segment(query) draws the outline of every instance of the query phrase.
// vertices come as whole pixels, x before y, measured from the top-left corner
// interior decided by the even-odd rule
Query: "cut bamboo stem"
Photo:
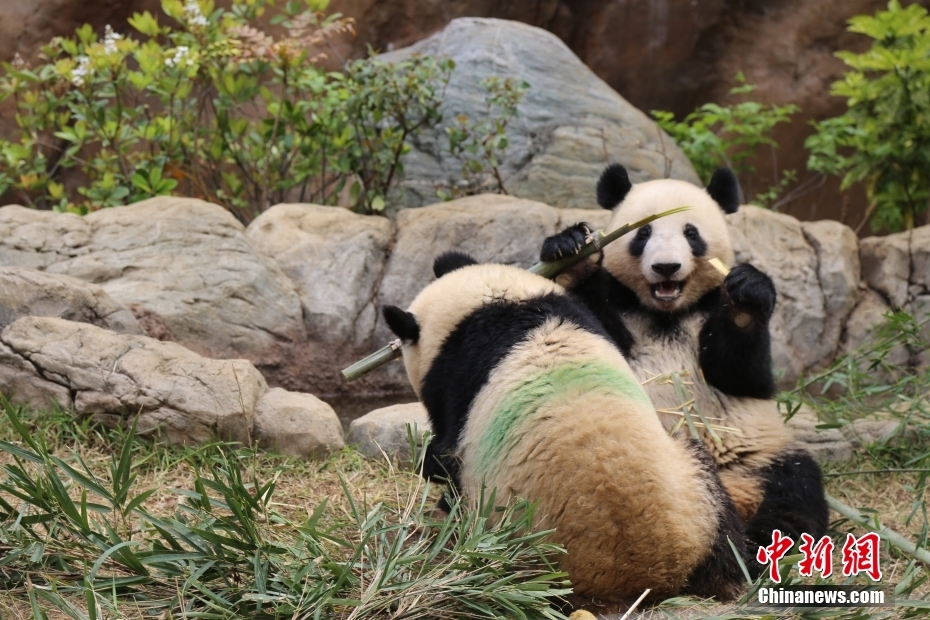
[[[529,272],[551,279],[558,275],[566,268],[600,251],[604,247],[622,236],[655,220],[663,217],[688,210],[690,207],[685,206],[672,209],[646,217],[636,222],[625,224],[607,234],[601,230],[595,231],[590,238],[577,254],[552,261],[541,261],[529,268]],[[402,356],[402,348],[399,340],[394,340],[390,344],[341,371],[348,381],[352,381],[385,364]]]
[[[850,520],[872,531],[877,533],[907,555],[920,561],[926,565],[930,566],[930,551],[917,547],[914,543],[879,523],[871,521],[866,515],[827,494],[826,498],[828,506],[833,510]]]

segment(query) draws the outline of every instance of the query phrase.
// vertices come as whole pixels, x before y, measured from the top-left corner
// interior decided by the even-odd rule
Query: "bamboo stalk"
[[[872,531],[877,533],[907,555],[920,561],[930,567],[930,551],[916,547],[914,543],[879,523],[870,521],[864,514],[827,494],[826,498],[828,506],[833,510],[850,520]]]
[[[361,360],[342,370],[342,373],[348,381],[352,381],[385,364],[393,360],[398,358],[402,355],[401,351],[402,343],[400,339],[394,339],[389,344]]]
[[[636,222],[624,224],[608,234],[601,230],[595,231],[590,238],[577,254],[552,261],[540,261],[528,269],[529,272],[551,279],[560,273],[566,268],[598,252],[604,247],[622,236],[651,222],[662,217],[685,211],[692,207],[685,206],[672,209],[646,217]],[[402,348],[399,340],[394,340],[390,344],[341,371],[348,381],[352,381],[385,364],[402,356]]]

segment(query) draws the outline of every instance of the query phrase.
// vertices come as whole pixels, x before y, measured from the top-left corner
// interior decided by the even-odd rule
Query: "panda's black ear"
[[[715,200],[727,214],[735,213],[739,207],[740,201],[740,190],[738,180],[733,171],[725,167],[720,167],[715,170],[712,176],[711,180],[706,189],[711,198]]]
[[[596,191],[598,204],[605,209],[612,209],[622,202],[632,187],[626,170],[621,164],[612,164],[603,171],[597,183]]]
[[[435,259],[433,265],[433,270],[436,277],[439,278],[448,273],[457,269],[470,265],[478,264],[476,260],[469,255],[458,251],[450,251],[442,254]]]
[[[418,341],[420,333],[420,328],[415,316],[411,313],[391,305],[387,305],[382,308],[382,313],[388,326],[395,335],[405,342],[416,344]]]

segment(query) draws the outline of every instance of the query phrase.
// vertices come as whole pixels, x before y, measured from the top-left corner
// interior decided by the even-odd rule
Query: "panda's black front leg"
[[[770,278],[751,265],[745,264],[734,268],[725,279],[719,303],[703,326],[700,336],[700,366],[708,383],[725,393],[734,396],[767,399],[774,395],[775,385],[771,367],[771,351],[769,325],[776,301],[776,290]]]

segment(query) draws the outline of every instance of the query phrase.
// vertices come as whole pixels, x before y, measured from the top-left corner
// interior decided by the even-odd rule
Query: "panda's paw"
[[[587,237],[591,234],[592,230],[586,222],[581,222],[547,238],[544,242],[540,254],[541,261],[552,261],[577,254],[585,244]]]
[[[751,265],[744,264],[733,268],[726,278],[724,283],[728,296],[736,308],[737,312],[742,311],[762,315],[765,319],[769,319],[773,312],[776,301],[776,290],[771,278]]]

